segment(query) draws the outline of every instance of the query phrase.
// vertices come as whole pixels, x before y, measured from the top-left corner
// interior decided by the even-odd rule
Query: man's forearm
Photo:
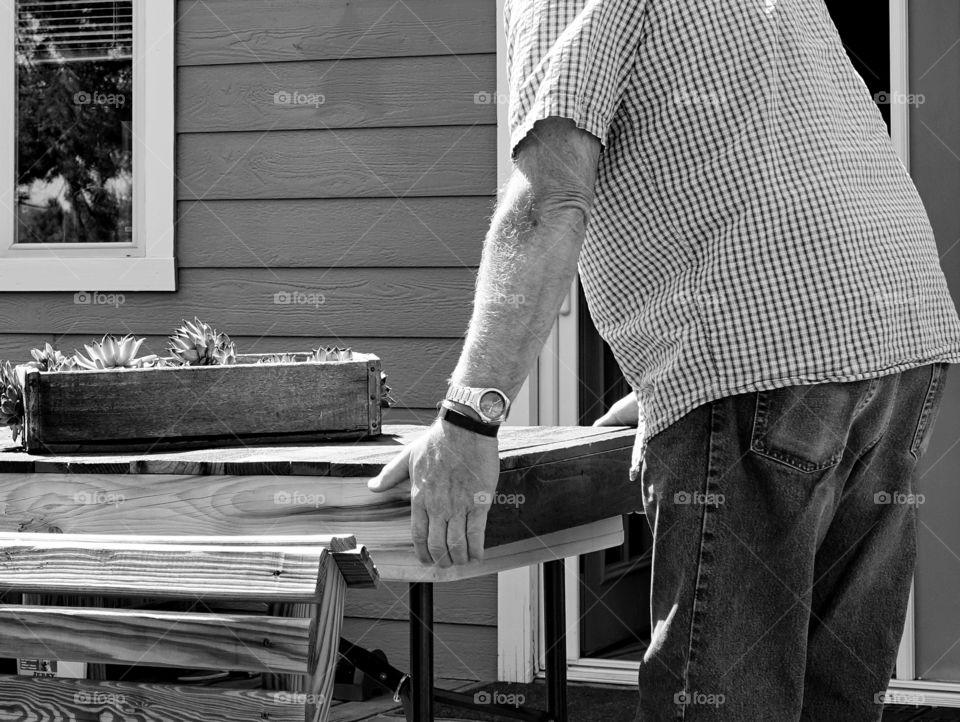
[[[539,192],[521,170],[515,170],[500,203],[486,240],[479,274],[473,313],[463,352],[451,380],[461,385],[500,388],[512,399],[516,397],[551,329],[563,300],[576,274],[578,256],[582,245],[589,211],[588,193],[568,195]]]

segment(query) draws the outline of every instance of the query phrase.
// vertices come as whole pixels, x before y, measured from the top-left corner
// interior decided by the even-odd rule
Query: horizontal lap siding
[[[265,0],[179,0],[176,34],[177,293],[125,293],[121,302],[76,304],[72,293],[0,293],[0,359],[26,360],[30,349],[49,341],[69,352],[102,333],[143,335],[149,352],[162,352],[165,339],[181,319],[200,315],[231,335],[242,352],[298,351],[335,343],[380,355],[399,406],[386,412],[386,423],[429,423],[457,359],[468,318],[482,242],[493,208],[496,179],[496,106],[476,97],[496,89],[495,0]],[[449,676],[493,678],[496,672],[496,578],[492,577],[444,586],[437,590],[438,666]],[[401,668],[406,654],[405,585],[392,584],[370,593],[350,593],[346,636],[385,649]],[[303,95],[307,104],[285,104],[279,93]]]
[[[179,268],[269,267],[282,268],[372,267],[377,268],[453,268],[474,267],[479,263],[482,240],[492,211],[492,199],[485,197],[327,199],[179,202],[178,214]]]
[[[450,56],[496,52],[494,0],[375,0],[271,0],[264,2],[245,0],[180,0],[178,4],[177,52],[179,65],[205,65],[243,63],[271,63],[284,61],[437,55]]]
[[[490,195],[496,187],[496,167],[488,162],[496,153],[496,126],[463,127],[241,132],[209,134],[193,133],[179,135],[177,198],[183,200],[326,198]]]

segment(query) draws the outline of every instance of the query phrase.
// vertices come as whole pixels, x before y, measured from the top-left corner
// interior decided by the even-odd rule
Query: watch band
[[[477,420],[467,415],[461,413],[445,405],[441,405],[438,417],[439,418],[461,428],[492,438],[497,438],[499,428],[499,424],[488,424]]]

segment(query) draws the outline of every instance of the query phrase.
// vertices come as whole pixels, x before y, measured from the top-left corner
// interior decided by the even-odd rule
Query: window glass
[[[132,242],[132,170],[133,15],[132,0],[16,0],[16,67],[17,87],[16,240],[17,244]]]

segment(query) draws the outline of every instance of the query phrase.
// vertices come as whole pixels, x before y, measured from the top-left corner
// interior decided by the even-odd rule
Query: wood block
[[[26,445],[29,453],[51,453],[167,449],[226,446],[364,438],[379,435],[381,419],[380,359],[372,355],[356,354],[352,362],[257,364],[258,355],[239,356],[237,365],[91,371],[48,372],[32,371],[27,373],[24,403],[26,408]]]

